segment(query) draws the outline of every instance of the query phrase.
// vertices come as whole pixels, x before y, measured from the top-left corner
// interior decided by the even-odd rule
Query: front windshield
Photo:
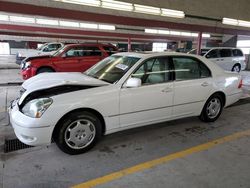
[[[91,77],[92,77],[111,83],[115,83],[120,80],[125,73],[137,62],[138,62],[140,58],[135,57],[123,56],[110,56],[101,61],[96,65],[91,68],[84,73],[85,74]]]
[[[67,46],[64,46],[60,48],[53,54],[53,56],[57,56],[63,52],[66,47]]]
[[[38,48],[36,49],[39,51],[41,51],[44,47],[45,46],[49,43],[46,43],[42,45]]]

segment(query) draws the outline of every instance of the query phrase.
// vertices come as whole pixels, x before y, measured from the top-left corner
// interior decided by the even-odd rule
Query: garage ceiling
[[[156,1],[146,0],[136,0],[130,1],[126,0],[126,2],[151,6],[171,9],[184,11],[186,17],[183,19],[172,18],[154,15],[108,9],[90,6],[79,5],[51,0],[36,0],[36,2],[29,0],[22,0],[22,2],[15,0],[0,1],[0,11],[5,13],[38,16],[58,19],[73,20],[95,23],[102,23],[115,25],[117,29],[114,31],[98,31],[70,28],[58,28],[45,26],[41,27],[32,24],[8,23],[0,22],[1,34],[26,36],[51,37],[66,37],[84,39],[92,39],[100,40],[104,39],[125,41],[130,37],[134,41],[162,41],[183,40],[183,37],[149,34],[144,33],[144,28],[171,30],[198,32],[203,32],[213,34],[250,35],[250,29],[245,27],[239,27],[223,25],[222,20],[223,17],[246,20],[250,20],[250,16],[247,13],[250,7],[249,3],[245,0],[234,1],[227,0],[226,5],[224,0],[212,0],[208,1],[202,0],[160,0]],[[195,40],[195,38],[186,36],[184,39]]]

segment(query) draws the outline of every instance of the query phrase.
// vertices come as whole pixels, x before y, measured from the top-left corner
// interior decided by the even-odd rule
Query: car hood
[[[109,83],[87,76],[81,73],[75,72],[77,73],[43,73],[33,77],[25,81],[22,85],[23,88],[27,90],[35,90],[48,88],[61,85],[89,85],[94,86],[105,85],[109,84]]]
[[[22,94],[19,101],[20,105],[24,99],[30,94],[35,92],[37,93],[46,91],[47,95],[48,95],[50,91],[52,91],[58,94],[61,94],[65,92],[73,91],[95,87],[109,85],[111,84],[85,75],[81,73],[43,73],[26,80],[22,85]]]
[[[25,60],[26,62],[38,59],[49,59],[53,57],[52,55],[39,55],[35,56],[27,57]]]

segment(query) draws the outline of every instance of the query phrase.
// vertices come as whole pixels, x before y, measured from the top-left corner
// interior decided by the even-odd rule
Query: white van
[[[201,55],[204,56],[221,67],[222,68],[229,71],[238,72],[245,69],[246,67],[245,57],[243,53],[240,49],[236,48],[226,47],[215,47],[217,48],[213,48],[209,49],[208,48],[204,49],[201,49]],[[193,50],[189,52],[189,54],[193,54],[196,53],[196,50]]]

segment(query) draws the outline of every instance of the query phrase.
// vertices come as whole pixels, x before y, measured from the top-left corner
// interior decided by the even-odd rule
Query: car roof
[[[185,56],[194,57],[198,57],[198,56],[190,54],[183,53],[177,52],[120,52],[122,53],[117,53],[112,56],[126,56],[142,58],[147,58],[163,56]]]
[[[112,44],[108,44],[96,43],[78,43],[74,44],[68,44],[64,46],[70,47],[74,46],[72,47],[77,46],[114,46]]]

